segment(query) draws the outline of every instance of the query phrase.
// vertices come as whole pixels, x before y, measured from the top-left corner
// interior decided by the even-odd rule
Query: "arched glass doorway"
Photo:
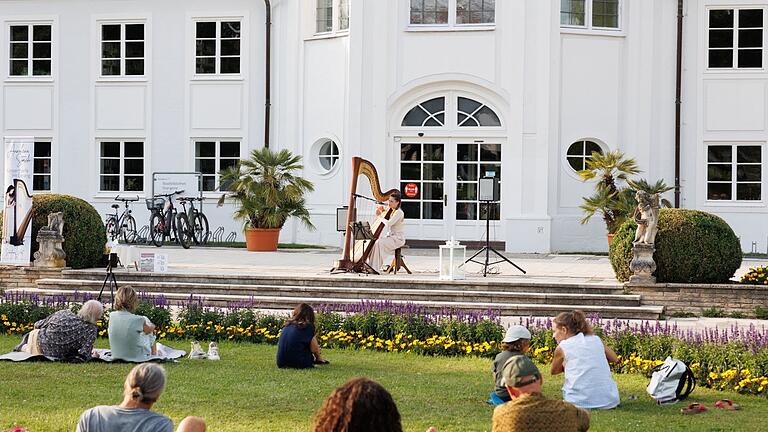
[[[493,238],[503,238],[501,231],[501,203],[486,204],[478,200],[478,180],[485,176],[497,177],[503,185],[502,160],[503,145],[506,141],[501,118],[496,110],[476,97],[458,92],[448,92],[442,94],[426,97],[408,107],[400,119],[400,130],[396,136],[394,144],[397,151],[399,186],[404,194],[402,207],[406,215],[409,238],[423,240],[443,240],[452,236],[460,240],[479,240],[484,233],[486,214],[490,217],[494,227]]]

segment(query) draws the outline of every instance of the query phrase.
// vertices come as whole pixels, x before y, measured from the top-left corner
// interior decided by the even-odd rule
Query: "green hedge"
[[[35,214],[32,224],[32,239],[31,254],[32,254],[39,249],[39,245],[35,239],[39,230],[48,224],[48,214],[58,212],[63,212],[64,224],[63,234],[64,238],[63,248],[66,254],[66,265],[75,269],[96,267],[100,265],[104,252],[104,248],[106,241],[106,230],[100,215],[94,207],[80,198],[61,194],[35,194],[33,198],[33,207]],[[0,223],[2,223],[2,213],[0,213]],[[31,255],[30,261],[34,260]]]
[[[33,241],[32,250],[37,251],[39,246],[35,239],[40,228],[48,225],[48,214],[56,212],[63,212],[64,226],[63,234],[65,239],[63,246],[66,256],[67,265],[75,269],[95,267],[99,265],[104,253],[104,247],[106,240],[106,230],[100,215],[94,207],[80,198],[61,194],[38,194],[33,197],[33,207],[35,211],[32,234]]]
[[[697,283],[721,283],[729,281],[741,264],[742,254],[739,240],[728,224],[718,216],[701,211],[685,209],[661,209],[659,217],[659,231],[656,238],[654,259],[657,266],[655,274],[658,282]],[[636,228],[634,221],[628,221],[617,231],[609,251],[609,257],[617,278],[621,281],[628,281],[630,274],[629,265],[632,258],[632,244]]]

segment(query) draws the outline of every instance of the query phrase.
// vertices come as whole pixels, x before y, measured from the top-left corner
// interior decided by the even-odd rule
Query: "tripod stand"
[[[488,267],[499,263],[506,262],[510,264],[526,275],[525,271],[499,252],[490,246],[490,237],[489,233],[490,219],[490,203],[493,202],[484,200],[483,202],[486,206],[486,243],[484,247],[468,259],[464,263],[472,262],[483,265],[483,277],[487,276]],[[490,262],[490,253],[492,252],[502,259],[492,262]],[[475,258],[485,252],[485,258],[484,262],[475,260]]]
[[[112,305],[112,308],[114,308],[114,292],[118,288],[116,279],[113,272],[113,267],[120,265],[120,260],[116,253],[110,253],[109,256],[108,264],[106,268],[106,275],[97,299],[97,300],[101,302],[103,291],[109,282],[110,293]]]

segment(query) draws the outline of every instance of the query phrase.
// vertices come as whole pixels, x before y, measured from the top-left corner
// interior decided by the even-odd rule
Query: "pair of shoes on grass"
[[[709,409],[704,405],[699,403],[691,403],[686,407],[681,409],[681,413],[685,415],[699,414],[704,412]],[[722,399],[724,400],[719,400],[713,405],[717,408],[734,411],[736,410],[740,410],[740,406],[732,401],[727,399]]]
[[[191,350],[189,356],[190,359],[201,359],[216,360],[220,360],[220,357],[217,344],[216,342],[210,342],[208,352],[203,351],[199,342],[193,341],[191,344]]]

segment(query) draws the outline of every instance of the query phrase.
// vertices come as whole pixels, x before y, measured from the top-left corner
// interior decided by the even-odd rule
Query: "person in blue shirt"
[[[276,361],[278,368],[310,368],[317,364],[328,364],[328,361],[322,358],[319,345],[315,336],[315,315],[311,306],[302,303],[293,310],[291,318],[287,321],[281,332],[278,342]]]

